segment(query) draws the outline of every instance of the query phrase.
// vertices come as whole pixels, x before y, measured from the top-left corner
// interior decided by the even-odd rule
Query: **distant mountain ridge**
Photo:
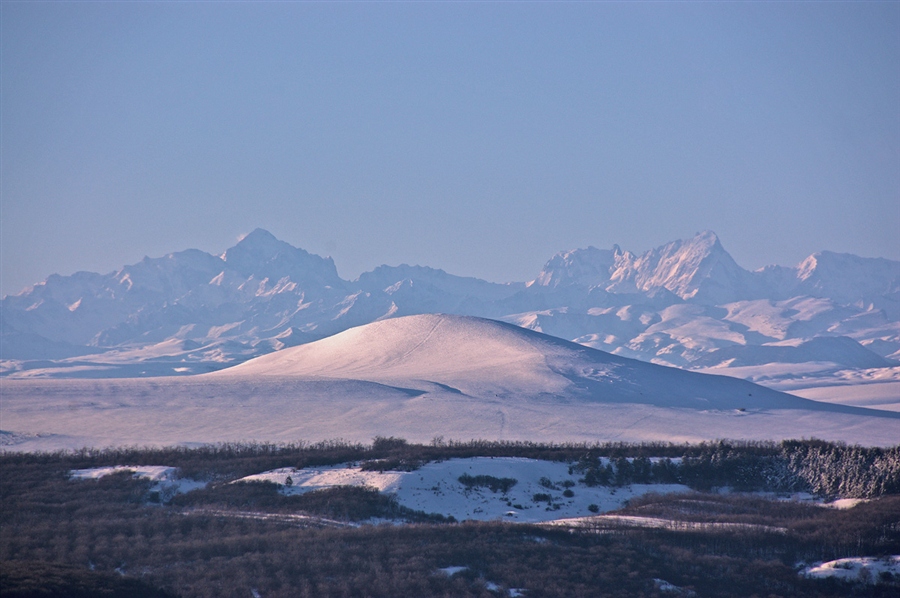
[[[3,375],[121,376],[186,374],[220,369],[269,352],[323,338],[353,327],[386,318],[427,313],[448,313],[497,319],[628,357],[683,367],[697,367],[715,362],[717,354],[743,364],[788,355],[793,363],[812,360],[853,367],[868,363],[893,364],[900,356],[900,262],[824,251],[812,255],[795,267],[772,266],[751,272],[737,265],[711,230],[635,255],[616,246],[606,251],[592,247],[561,252],[552,257],[531,282],[497,284],[421,266],[380,266],[352,281],[340,279],[333,261],[292,246],[257,228],[219,256],[192,249],[144,260],[108,274],[81,272],[66,277],[56,275],[0,302],[0,353]],[[808,344],[817,337],[846,337],[844,342]],[[788,344],[795,351],[745,349]]]

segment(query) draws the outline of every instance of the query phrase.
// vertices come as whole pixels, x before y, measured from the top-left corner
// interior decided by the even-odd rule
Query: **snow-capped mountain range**
[[[80,272],[70,276],[54,276],[1,301],[0,354],[4,376],[114,377],[200,373],[219,369],[274,351],[311,342],[366,323],[399,316],[430,313],[469,315],[500,320],[624,356],[685,368],[710,368],[761,381],[756,366],[775,363],[796,365],[781,370],[780,382],[818,373],[887,371],[894,380],[900,355],[900,262],[824,251],[811,256],[795,267],[771,266],[752,272],[737,265],[713,232],[703,232],[690,239],[672,242],[638,255],[615,246],[607,250],[591,247],[562,252],[552,257],[532,281],[497,284],[421,266],[381,266],[350,281],[340,278],[333,261],[291,246],[259,228],[219,256],[192,249],[142,261],[108,274]]]

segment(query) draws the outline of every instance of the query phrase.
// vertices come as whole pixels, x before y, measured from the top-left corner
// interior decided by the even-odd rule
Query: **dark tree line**
[[[331,441],[312,444],[231,443],[198,447],[87,449],[71,452],[2,454],[0,463],[56,464],[69,469],[118,465],[168,465],[180,468],[182,476],[201,479],[232,479],[275,468],[321,466],[355,462],[367,470],[413,470],[429,462],[457,458],[482,457],[517,457],[574,463],[573,470],[582,474],[584,484],[620,486],[635,483],[680,483],[699,490],[728,486],[736,490],[807,491],[820,495],[863,498],[900,493],[900,445],[886,448],[853,446],[816,440],[771,442],[749,441],[723,441],[694,444],[652,443],[545,444],[516,441],[472,441],[464,442],[436,440],[429,445],[408,444],[404,439],[377,437],[371,445]]]
[[[606,460],[599,450],[584,455],[572,469],[583,474],[582,482],[588,485],[620,486],[636,483],[681,483],[699,491],[720,487],[729,487],[739,491],[809,492],[824,496],[866,498],[900,493],[900,445],[889,448],[851,446],[812,440],[808,441],[786,441],[778,444],[754,445],[727,442],[707,443],[692,447],[675,460],[670,458],[652,459],[643,455],[630,458],[622,455]]]
[[[413,470],[428,462],[457,458],[482,457],[517,457],[574,463],[588,485],[624,485],[634,483],[682,483],[699,490],[727,486],[738,490],[807,491],[829,496],[868,497],[900,493],[900,444],[887,448],[853,446],[816,440],[792,440],[780,442],[744,441],[723,441],[694,444],[654,443],[581,443],[547,444],[517,441],[434,441],[429,445],[408,444],[404,439],[378,437],[369,445],[332,441],[309,444],[228,443],[198,447],[87,449],[49,453],[2,454],[0,463],[56,464],[68,469],[118,465],[168,465],[178,467],[183,476],[202,479],[243,477],[273,468],[320,466],[357,462],[366,470]],[[608,467],[602,459],[613,461]]]

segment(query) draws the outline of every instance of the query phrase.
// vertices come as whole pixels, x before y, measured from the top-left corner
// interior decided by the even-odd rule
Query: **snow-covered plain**
[[[400,505],[416,510],[452,516],[459,520],[505,520],[519,522],[541,522],[564,518],[590,515],[589,505],[595,504],[601,513],[619,509],[630,499],[649,492],[666,493],[690,491],[686,486],[674,484],[636,484],[620,488],[588,487],[577,483],[578,472],[569,473],[569,464],[520,458],[495,458],[481,457],[428,463],[414,471],[363,471],[357,466],[339,466],[297,469],[284,468],[242,478],[238,481],[268,481],[281,485],[285,494],[301,493],[337,486],[367,486],[395,495]],[[516,483],[505,493],[484,487],[468,488],[458,480],[462,475],[515,479]],[[549,494],[552,502],[532,500],[536,494]],[[563,496],[568,486],[574,496]],[[285,485],[289,477],[292,485]]]
[[[187,444],[250,440],[281,442],[335,439],[369,442],[376,436],[399,436],[414,442],[429,442],[432,438],[524,440],[543,442],[586,441],[695,441],[719,439],[773,439],[812,437],[870,445],[894,445],[900,438],[900,414],[807,400],[725,376],[712,376],[631,360],[496,321],[463,316],[421,315],[374,322],[313,343],[272,353],[220,372],[181,378],[46,380],[2,380],[2,418],[4,450],[49,450],[87,446]]]
[[[837,404],[850,405],[896,412],[900,412],[900,381],[892,382],[873,383],[854,385],[837,385],[813,387],[792,390],[791,394],[818,401]]]
[[[898,412],[900,408],[900,367],[846,369],[837,364],[828,362],[808,362],[803,364],[789,363],[774,363],[752,366],[703,368],[694,370],[698,372],[731,376],[752,381],[758,384],[805,398],[828,403],[839,404]]]

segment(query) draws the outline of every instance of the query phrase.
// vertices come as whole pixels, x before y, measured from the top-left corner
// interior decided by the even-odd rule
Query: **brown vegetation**
[[[53,566],[66,583],[95,578],[98,589],[109,579],[141,581],[143,590],[158,588],[183,597],[250,596],[253,589],[263,596],[497,596],[485,583],[528,590],[527,596],[661,596],[656,578],[704,596],[896,596],[897,582],[867,587],[800,578],[795,564],[849,556],[900,553],[900,497],[890,493],[892,448],[874,450],[806,443],[787,451],[784,445],[713,444],[697,446],[656,445],[663,456],[695,459],[695,472],[705,467],[716,483],[755,471],[771,471],[770,463],[797,455],[798,472],[814,472],[802,463],[818,463],[832,473],[864,456],[871,470],[867,475],[843,476],[862,488],[881,488],[882,497],[842,511],[742,495],[697,494],[638,498],[622,513],[694,521],[747,523],[785,528],[778,535],[733,528],[684,532],[642,529],[617,529],[596,533],[499,523],[439,524],[440,519],[402,509],[389,497],[370,490],[345,488],[286,497],[273,483],[229,484],[237,477],[277,467],[398,459],[408,463],[462,456],[522,456],[578,461],[587,469],[600,457],[631,457],[631,476],[646,474],[643,457],[655,456],[648,446],[545,446],[522,443],[469,443],[416,446],[388,438],[378,448],[332,443],[312,446],[234,445],[196,449],[127,449],[66,454],[0,455],[0,588],[5,598],[13,589],[13,573]],[[208,488],[177,497],[166,505],[150,501],[150,483],[121,473],[93,481],[70,480],[68,472],[74,468],[124,464],[178,465],[185,475],[213,480]],[[401,518],[416,524],[351,527],[307,526],[288,516],[301,513],[350,521],[371,518]],[[439,568],[464,565],[468,569],[449,578]],[[271,519],[242,516],[248,512],[280,514]],[[667,468],[663,475],[683,475],[689,469]]]

